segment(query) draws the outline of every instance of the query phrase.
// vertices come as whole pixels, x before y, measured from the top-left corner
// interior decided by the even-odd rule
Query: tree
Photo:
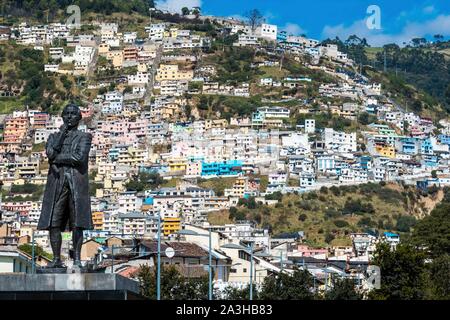
[[[435,178],[433,179],[437,178],[437,171],[436,170],[432,170],[431,173],[432,178]]]
[[[133,87],[131,86],[126,86],[123,91],[123,94],[130,93],[132,93],[133,89]]]
[[[241,289],[229,286],[225,288],[224,293],[225,299],[228,300],[248,300],[250,295],[250,285],[247,285],[247,286]],[[253,295],[252,299],[258,299],[258,292],[254,283],[253,285],[253,290],[252,295]]]
[[[281,273],[275,276],[267,276],[264,281],[260,294],[260,298],[264,300],[311,300],[315,298],[313,291],[314,281],[310,273],[306,270],[301,270],[296,268],[292,274]]]
[[[354,279],[343,278],[345,279],[334,278],[333,281],[332,288],[325,293],[324,299],[329,300],[361,300],[364,296],[356,290]]]
[[[250,26],[253,33],[259,25],[264,21],[264,17],[263,16],[257,9],[255,9],[248,11],[245,15],[245,16],[248,20],[248,23]]]
[[[246,219],[246,215],[245,212],[241,211],[240,211],[233,207],[229,209],[231,210],[230,211],[229,218],[235,221],[242,221]],[[233,208],[235,209],[233,210],[232,210]]]
[[[358,119],[359,122],[364,125],[367,125],[373,122],[376,122],[377,120],[377,118],[375,116],[371,115],[367,112],[361,112],[363,113],[359,114]]]
[[[408,132],[409,124],[409,122],[407,121],[403,121],[403,128],[404,128],[403,130],[405,134]]]
[[[450,255],[446,254],[434,259],[430,265],[430,279],[431,299],[442,299],[449,300],[450,298]]]
[[[440,34],[437,34],[432,37],[435,39],[435,42],[440,43],[442,39],[443,41],[444,37],[444,36]]]
[[[276,200],[281,201],[283,197],[282,193],[278,191],[275,192],[270,194],[266,194],[265,197],[266,200]]]
[[[160,186],[164,181],[164,180],[159,174],[159,173],[154,172],[148,173],[144,172],[140,172],[138,175],[133,177],[125,186],[127,190],[142,191],[147,189],[156,188]]]
[[[167,267],[163,265],[161,267],[161,299],[166,300],[206,300],[208,296],[208,279],[206,275],[198,278],[187,278],[180,274],[180,273],[173,264]],[[142,295],[150,299],[156,299],[156,287],[157,273],[156,268],[151,268],[146,265],[141,265],[135,276],[139,282]]]
[[[189,15],[190,11],[187,7],[183,7],[181,10],[183,16]]]
[[[419,221],[416,225],[412,235],[412,242],[418,246],[426,248],[427,254],[432,258],[436,258],[445,254],[450,254],[450,237],[448,236],[450,233],[450,200],[446,198],[450,198],[450,192],[446,191],[446,197],[441,204],[437,205],[430,215]]]
[[[413,38],[411,41],[413,46],[416,47],[421,47],[427,44],[427,40],[424,38]]]
[[[41,256],[51,260],[53,259],[53,255],[52,254],[47,252],[40,246],[35,244],[35,257]],[[18,249],[26,253],[31,256],[32,254],[32,245],[28,243],[18,246]]]
[[[401,232],[409,232],[411,228],[415,226],[417,222],[414,216],[401,216],[397,219],[396,230],[397,230]]]
[[[395,250],[391,250],[390,245],[386,243],[379,243],[374,254],[373,265],[380,267],[381,277],[381,285],[380,289],[374,289],[369,294],[369,298],[373,299],[404,300],[420,299],[424,298],[426,286],[425,277],[425,254],[412,245],[404,243],[399,244]]]
[[[445,90],[445,95],[446,103],[450,105],[450,83],[447,87],[446,92]]]

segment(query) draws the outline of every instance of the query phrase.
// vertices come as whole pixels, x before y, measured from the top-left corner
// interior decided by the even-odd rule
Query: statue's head
[[[70,129],[78,127],[78,125],[82,117],[81,112],[81,111],[77,105],[73,104],[69,104],[64,107],[62,114],[62,117],[64,122],[69,128]]]

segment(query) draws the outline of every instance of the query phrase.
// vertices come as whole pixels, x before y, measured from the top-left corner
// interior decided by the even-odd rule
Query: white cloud
[[[385,33],[383,29],[379,30],[371,30],[367,28],[365,19],[356,21],[351,26],[346,26],[342,24],[333,26],[325,26],[322,32],[323,38],[334,38],[337,36],[342,40],[346,40],[351,35],[355,34],[361,38],[366,38],[369,44],[373,46],[381,46],[388,43],[396,43],[401,46],[404,42],[409,42],[412,38],[430,36],[437,34],[441,34],[444,36],[450,36],[450,15],[439,15],[433,19],[421,22],[408,22],[404,27],[401,32],[393,34]]]
[[[285,31],[289,34],[297,35],[304,34],[307,32],[297,24],[293,23],[287,23],[282,27],[280,29]]]
[[[156,3],[156,7],[161,10],[165,10],[174,13],[180,13],[182,8],[185,7],[191,8],[194,7],[201,7],[202,1],[203,0],[158,0]]]

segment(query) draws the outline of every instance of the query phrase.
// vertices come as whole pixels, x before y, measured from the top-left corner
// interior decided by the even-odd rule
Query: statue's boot
[[[81,251],[83,240],[83,229],[77,228],[76,227],[73,231],[72,235],[73,241],[74,257],[74,261],[73,265],[78,267],[82,267],[81,260]]]
[[[60,268],[65,266],[61,260],[61,246],[62,242],[61,231],[59,228],[51,228],[49,232],[49,234],[50,242],[53,254],[53,258],[52,262],[47,265],[46,268]]]

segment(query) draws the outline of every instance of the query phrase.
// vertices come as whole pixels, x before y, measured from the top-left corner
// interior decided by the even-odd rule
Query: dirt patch
[[[442,201],[444,197],[444,193],[443,190],[438,190],[437,194],[433,198],[429,197],[422,198],[420,202],[422,207],[425,210],[424,215],[429,215],[431,211],[435,208],[436,205]]]

